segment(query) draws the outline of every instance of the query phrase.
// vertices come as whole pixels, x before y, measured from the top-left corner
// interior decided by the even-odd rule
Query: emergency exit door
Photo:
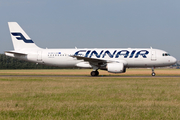
[[[152,51],[151,54],[151,60],[154,61],[156,60],[156,51]]]
[[[38,61],[42,61],[42,51],[38,51],[37,60]]]

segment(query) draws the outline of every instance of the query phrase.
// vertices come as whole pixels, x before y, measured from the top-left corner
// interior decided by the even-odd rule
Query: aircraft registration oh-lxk
[[[162,50],[150,48],[141,48],[137,49],[133,48],[113,49],[99,49],[76,49],[78,48],[72,49],[44,49],[37,46],[36,45],[32,40],[16,22],[8,22],[10,33],[12,40],[14,48],[14,50],[5,52],[5,55],[23,60],[29,61],[37,63],[55,66],[62,67],[73,67],[88,68],[92,68],[91,76],[98,76],[99,74],[98,70],[100,69],[103,70],[107,70],[108,72],[115,73],[122,73],[126,72],[126,68],[152,68],[152,76],[155,76],[154,68],[157,67],[162,67],[172,65],[176,63],[176,59],[166,52]]]

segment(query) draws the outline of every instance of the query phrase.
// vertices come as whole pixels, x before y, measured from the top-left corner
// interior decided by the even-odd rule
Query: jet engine
[[[126,68],[125,68],[123,63],[108,63],[107,66],[107,71],[111,73],[122,73],[126,72]]]

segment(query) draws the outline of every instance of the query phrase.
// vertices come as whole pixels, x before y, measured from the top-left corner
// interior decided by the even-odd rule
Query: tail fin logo
[[[18,36],[15,38],[18,40],[22,40],[26,43],[35,43],[31,40],[32,39],[28,40],[20,33],[10,33],[14,36]]]

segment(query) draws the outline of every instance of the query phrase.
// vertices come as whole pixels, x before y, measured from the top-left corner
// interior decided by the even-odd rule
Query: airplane
[[[5,55],[19,59],[37,63],[42,64],[61,67],[66,68],[78,67],[83,68],[91,68],[94,70],[89,74],[92,76],[98,76],[99,74],[98,70],[101,69],[101,70],[105,70],[111,73],[124,73],[126,72],[126,68],[152,68],[152,76],[155,76],[154,68],[156,67],[160,67],[169,66],[175,64],[177,60],[172,56],[163,50],[150,48],[110,48],[87,49],[87,48],[80,49],[74,48],[76,49],[44,49],[37,46],[32,40],[19,25],[17,22],[8,22],[8,24],[14,48],[14,50],[10,51],[5,51]]]

